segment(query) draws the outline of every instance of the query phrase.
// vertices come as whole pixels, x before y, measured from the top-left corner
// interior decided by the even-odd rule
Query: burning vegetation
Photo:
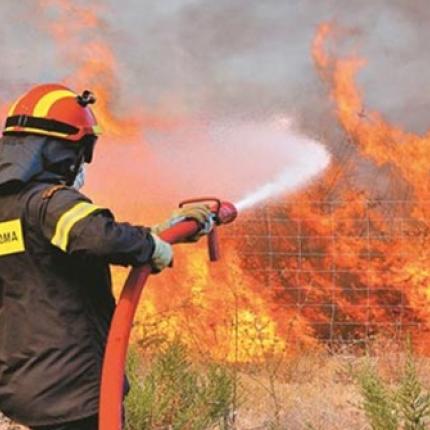
[[[365,108],[363,97],[356,83],[356,77],[365,60],[356,56],[336,57],[327,47],[342,33],[332,24],[322,24],[316,33],[312,47],[312,55],[319,74],[329,90],[335,114],[346,136],[345,148],[337,153],[331,166],[320,180],[302,191],[279,198],[275,202],[243,212],[239,223],[223,237],[224,263],[209,267],[203,250],[188,250],[177,258],[177,267],[169,274],[153,281],[143,303],[137,337],[148,340],[161,334],[171,337],[178,333],[197,351],[211,354],[217,358],[238,361],[258,360],[273,354],[299,347],[342,342],[362,344],[378,333],[401,338],[406,333],[420,334],[415,338],[421,352],[428,351],[428,228],[428,184],[424,179],[429,169],[426,152],[429,137],[411,134],[387,122],[380,114]],[[348,176],[348,169],[353,168],[354,156],[372,162],[380,173],[367,185],[354,183]],[[378,181],[386,186],[381,190]]]
[[[412,384],[418,398],[423,395],[411,359],[398,352],[387,354],[385,347],[371,353],[380,367],[385,365],[388,384],[369,366],[355,381],[343,370],[348,366],[360,368],[363,363],[351,354],[375,338],[403,339],[410,332],[417,352],[429,354],[430,255],[429,226],[430,204],[427,176],[430,169],[429,134],[419,135],[407,132],[367,106],[356,77],[367,61],[356,55],[338,55],[336,45],[348,32],[332,23],[321,23],[313,38],[311,53],[316,72],[325,87],[344,139],[332,151],[331,163],[322,174],[302,188],[285,186],[288,191],[272,198],[242,211],[237,222],[220,232],[222,261],[210,265],[205,243],[175,247],[175,267],[152,279],[144,292],[133,333],[136,349],[148,367],[133,375],[142,389],[158,375],[148,363],[163,363],[165,351],[180,338],[180,351],[187,351],[187,358],[178,360],[192,376],[196,371],[187,367],[189,357],[198,366],[203,362],[224,362],[231,374],[222,375],[220,387],[228,394],[222,420],[235,420],[237,380],[244,382],[252,407],[239,415],[238,428],[251,428],[259,420],[267,424],[267,412],[273,408],[273,422],[279,425],[284,418],[293,429],[315,421],[313,414],[323,411],[320,428],[361,428],[373,419],[371,407],[379,388],[390,395],[391,371],[401,382],[398,393],[402,394]],[[240,167],[240,162],[216,159],[218,188],[212,188],[213,175],[205,176],[198,188],[188,174],[175,165],[175,153],[167,174],[159,158],[168,155],[155,152],[148,135],[156,133],[162,145],[167,135],[191,128],[194,144],[186,146],[187,158],[203,150],[210,132],[208,124],[186,114],[172,114],[165,108],[156,109],[119,101],[121,62],[103,34],[107,24],[100,18],[104,11],[101,2],[92,2],[90,7],[78,5],[71,0],[39,0],[38,5],[55,12],[55,18],[47,28],[58,49],[60,61],[70,70],[63,82],[76,89],[90,88],[99,98],[95,110],[104,130],[89,177],[88,193],[100,205],[111,207],[119,218],[147,225],[161,220],[189,190],[177,189],[185,182],[194,193],[217,194],[230,200],[229,192],[237,185],[224,178],[228,170]],[[372,166],[367,177],[358,180],[350,175],[360,162]],[[90,28],[96,35],[76,54],[63,46],[81,46],[81,38]],[[117,294],[124,283],[128,269],[114,269],[113,276]],[[351,405],[360,402],[357,381],[364,399],[364,408],[357,413]],[[388,415],[405,405],[389,405],[384,398],[375,398],[387,405]],[[326,351],[336,350],[340,344],[348,353],[330,357]],[[203,374],[194,381],[203,381],[202,390],[210,386],[211,379]],[[346,418],[339,417],[339,399],[345,400]],[[312,139],[305,140],[306,156],[312,157]],[[212,165],[203,163],[195,168],[198,173],[213,169]],[[9,100],[2,100],[0,110],[4,117]],[[139,411],[141,398],[138,390],[135,406]],[[134,413],[132,396],[129,401],[132,418]],[[0,234],[0,242],[12,239]],[[286,405],[290,405],[290,412],[284,417]],[[391,428],[398,428],[399,417]],[[194,419],[200,416],[187,410]],[[396,374],[404,367],[405,375]]]
[[[336,117],[344,133],[345,141],[322,176],[303,190],[285,195],[243,212],[236,226],[221,234],[223,261],[215,265],[208,264],[204,244],[176,249],[175,269],[152,280],[144,295],[134,333],[136,340],[145,345],[180,336],[189,348],[197,353],[210,354],[213,358],[234,362],[258,361],[268,356],[305,347],[318,347],[323,343],[362,342],[378,332],[401,337],[405,332],[419,333],[419,348],[427,352],[429,255],[428,236],[428,185],[425,179],[430,167],[427,147],[429,138],[408,133],[365,106],[363,95],[356,83],[356,76],[366,61],[356,56],[337,56],[328,48],[345,34],[334,25],[325,23],[318,28],[312,46],[312,54],[316,69],[328,90]],[[90,178],[89,194],[99,203],[112,207],[120,217],[147,224],[159,220],[175,202],[164,199],[151,204],[151,194],[158,195],[172,190],[162,184],[155,190],[151,173],[145,172],[144,165],[157,160],[146,138],[148,130],[167,134],[187,126],[195,127],[197,119],[150,112],[147,108],[130,104],[119,114],[115,108],[119,85],[117,77],[121,65],[103,34],[106,23],[99,18],[101,5],[96,3],[90,7],[76,6],[69,0],[39,0],[42,7],[55,8],[56,16],[48,28],[56,44],[73,46],[80,43],[79,35],[89,29],[97,29],[96,35],[77,55],[61,49],[61,61],[72,70],[63,82],[75,88],[90,88],[97,94],[99,102],[95,109],[105,131]],[[379,173],[365,183],[351,181],[348,173],[358,158],[372,164]],[[125,271],[115,270],[114,279],[118,292],[125,278]],[[203,125],[196,137],[204,139],[207,131]],[[141,187],[147,195],[140,205]],[[115,170],[106,178],[106,167]],[[118,150],[126,145],[128,154]],[[223,188],[228,194],[228,183]]]

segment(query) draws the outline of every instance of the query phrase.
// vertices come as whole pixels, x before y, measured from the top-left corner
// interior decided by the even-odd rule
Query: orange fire
[[[136,134],[138,125],[136,118],[137,112],[128,107],[126,115],[119,115],[115,109],[115,100],[119,86],[117,78],[118,72],[118,63],[110,47],[102,37],[106,24],[99,18],[102,8],[100,2],[92,2],[90,7],[77,6],[72,0],[40,0],[41,6],[45,8],[50,7],[56,8],[57,18],[48,25],[48,30],[52,35],[58,47],[70,46],[74,49],[58,49],[62,65],[72,67],[71,75],[64,78],[64,83],[74,88],[91,88],[98,97],[98,101],[96,109],[97,116],[104,130],[111,135]],[[91,41],[82,40],[82,35],[86,33],[92,34]]]
[[[180,336],[196,353],[209,354],[218,359],[234,361],[253,361],[302,347],[317,347],[321,340],[335,342],[364,340],[376,332],[402,333],[419,328],[423,347],[427,340],[430,295],[429,280],[430,248],[427,244],[430,205],[426,202],[429,186],[424,179],[430,168],[430,157],[426,151],[429,136],[416,136],[386,122],[379,113],[365,109],[362,95],[355,82],[355,77],[366,61],[356,57],[338,58],[326,49],[327,41],[333,33],[334,25],[322,24],[316,34],[312,48],[312,54],[321,78],[328,85],[338,120],[358,154],[382,169],[389,167],[392,175],[407,193],[392,201],[379,198],[371,190],[349,183],[339,162],[328,170],[322,180],[305,191],[279,199],[277,204],[250,211],[240,217],[235,226],[225,228],[221,235],[223,263],[209,265],[204,244],[176,247],[175,268],[153,278],[145,292],[134,333],[135,339],[145,345]],[[97,34],[78,54],[64,53],[60,60],[73,69],[65,81],[74,87],[90,87],[98,96],[97,113],[106,131],[104,148],[99,148],[102,168],[95,166],[96,177],[91,177],[90,192],[99,203],[111,206],[119,216],[137,223],[151,224],[168,215],[168,208],[163,206],[151,207],[151,194],[143,201],[144,213],[138,203],[140,186],[130,182],[129,165],[150,163],[153,155],[141,132],[148,128],[166,130],[192,120],[150,114],[141,106],[123,106],[120,114],[115,99],[120,90],[119,65],[114,52],[102,35],[105,24],[99,17],[100,2],[91,2],[91,7],[74,6],[72,0],[39,0],[42,5],[57,8],[59,16],[49,29],[58,45],[80,45],[79,34],[86,31]],[[127,272],[119,268],[113,273],[117,292],[120,288]],[[150,182],[143,169],[131,176],[140,183]],[[156,184],[158,188],[144,192],[163,193],[163,185]],[[119,169],[106,175],[105,166]]]
[[[338,260],[338,272],[345,271],[345,279],[334,286],[344,293],[349,288],[360,285],[364,291],[362,314],[356,307],[360,301],[354,300],[343,304],[336,293],[334,302],[337,311],[348,314],[348,319],[359,325],[367,325],[366,330],[372,333],[378,331],[378,326],[391,332],[420,329],[420,345],[426,350],[429,315],[428,311],[429,283],[427,263],[429,255],[427,243],[428,219],[428,184],[424,179],[429,169],[430,158],[426,149],[429,143],[429,135],[420,136],[405,132],[400,127],[390,124],[378,113],[365,108],[362,94],[355,82],[356,75],[365,63],[364,59],[355,57],[339,58],[329,53],[325,48],[328,38],[334,34],[334,25],[321,24],[313,43],[313,58],[318,69],[329,87],[338,120],[349,139],[361,156],[368,159],[381,169],[390,169],[390,179],[393,185],[389,197],[376,195],[370,190],[361,190],[361,198],[346,195],[357,193],[351,186],[338,197],[349,203],[345,206],[334,204],[330,216],[334,221],[335,234],[339,234],[337,244],[342,249],[334,252]],[[354,226],[348,226],[341,220],[345,217],[364,221],[368,225],[362,225],[360,235],[355,234]],[[354,275],[361,268],[366,269],[361,273]]]

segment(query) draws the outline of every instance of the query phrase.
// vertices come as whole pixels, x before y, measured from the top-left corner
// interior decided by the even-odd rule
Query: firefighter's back
[[[99,372],[104,340],[113,306],[106,267],[98,262],[71,256],[51,244],[42,232],[40,222],[47,216],[45,212],[49,206],[42,197],[51,186],[38,184],[31,186],[16,194],[0,195],[0,409],[13,418],[28,425],[36,426],[78,419],[97,413]],[[64,193],[55,198],[70,199],[70,193]],[[98,287],[97,295],[94,291],[95,282]]]

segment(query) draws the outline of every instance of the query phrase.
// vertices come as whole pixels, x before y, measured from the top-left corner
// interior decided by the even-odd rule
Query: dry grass
[[[244,401],[238,411],[237,416],[237,429],[243,430],[270,429],[306,430],[311,429],[351,430],[366,429],[366,420],[364,414],[359,408],[360,400],[360,394],[348,370],[349,365],[354,363],[357,359],[341,356],[330,356],[323,353],[303,355],[284,366],[279,368],[278,374],[274,382],[274,391],[271,374],[263,366],[253,374],[245,373],[240,373],[241,385]],[[278,412],[276,404],[281,405]]]
[[[262,365],[243,366],[237,372],[239,384],[237,408],[232,429],[243,430],[370,430],[371,428],[361,407],[362,401],[360,390],[353,377],[353,373],[363,366],[367,358],[352,354],[351,351],[344,350],[334,354],[322,352],[301,354],[299,357],[286,359],[279,365],[268,362]],[[388,384],[398,384],[405,361],[405,353],[396,344],[374,343],[369,351],[371,364],[377,368],[379,373]],[[418,375],[424,387],[430,387],[430,359],[422,357],[416,359]],[[0,421],[0,430],[11,430],[16,428],[4,423]]]

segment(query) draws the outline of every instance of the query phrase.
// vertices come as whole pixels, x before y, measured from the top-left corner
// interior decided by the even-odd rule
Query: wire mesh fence
[[[430,272],[428,268],[429,248],[429,224],[425,214],[430,212],[430,202],[357,200],[351,202],[339,201],[321,202],[317,201],[293,202],[281,205],[272,205],[245,215],[229,234],[240,256],[243,273],[252,275],[263,286],[277,292],[284,309],[294,313],[305,319],[312,327],[315,337],[324,341],[358,342],[380,332],[400,337],[410,331],[426,332],[429,314],[427,310],[430,298]]]

